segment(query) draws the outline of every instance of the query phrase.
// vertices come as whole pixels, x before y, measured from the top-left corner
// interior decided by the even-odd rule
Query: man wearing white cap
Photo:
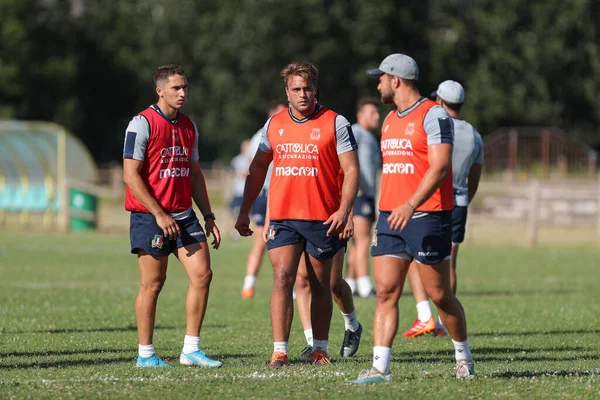
[[[483,141],[478,131],[467,121],[460,119],[459,113],[465,99],[465,93],[461,84],[451,80],[446,80],[439,85],[437,90],[430,95],[448,112],[453,119],[454,125],[454,145],[452,163],[454,198],[454,208],[452,212],[452,244],[450,264],[451,282],[453,293],[456,294],[456,264],[459,245],[464,239],[467,216],[468,205],[474,197],[478,188],[482,170],[484,155]],[[412,265],[408,273],[408,278],[416,304],[418,316],[412,327],[402,335],[406,337],[415,337],[432,332],[437,336],[446,336],[446,331],[438,316],[437,324],[434,320],[426,293],[417,270]]]
[[[373,238],[371,251],[377,288],[377,308],[375,313],[373,333],[374,341],[372,369],[361,372],[354,384],[388,382],[391,378],[390,365],[392,344],[398,328],[398,303],[411,262],[415,260],[427,294],[433,300],[454,344],[456,363],[456,378],[466,378],[474,375],[473,361],[468,342],[466,320],[462,306],[453,294],[450,283],[449,263],[451,250],[452,214],[454,203],[452,180],[453,121],[448,113],[436,103],[421,96],[417,88],[418,66],[411,57],[401,54],[392,54],[384,59],[378,68],[366,73],[379,76],[378,88],[383,104],[394,104],[397,108],[388,114],[382,126],[381,147],[383,163],[379,207],[380,213]]]

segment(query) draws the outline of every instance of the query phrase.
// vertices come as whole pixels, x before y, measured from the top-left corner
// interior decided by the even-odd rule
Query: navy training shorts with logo
[[[251,208],[250,215],[254,221],[257,226],[264,226],[266,218],[267,198],[266,194],[261,193],[256,199]]]
[[[324,225],[322,221],[288,220],[275,220],[270,222],[267,233],[267,248],[268,250],[289,245],[305,242],[305,250],[316,259],[324,260],[333,258],[338,251],[346,246],[347,240],[339,239],[338,235],[325,236],[330,225]]]
[[[375,200],[374,198],[362,195],[358,195],[356,199],[354,210],[354,216],[359,216],[363,217],[367,219],[371,222],[375,222]]]
[[[398,254],[406,252],[420,263],[428,265],[436,265],[451,255],[452,211],[442,211],[416,214],[409,222],[403,231],[393,231],[390,227],[387,220],[391,212],[381,211],[375,229],[370,255],[375,256]]]
[[[452,212],[452,235],[451,240],[453,244],[459,244],[463,242],[465,234],[467,218],[468,214],[468,206],[455,206]]]
[[[145,251],[149,254],[155,256],[167,256],[179,248],[192,244],[206,242],[206,236],[193,210],[189,217],[182,220],[175,220],[181,229],[181,237],[174,240],[170,240],[164,237],[164,232],[158,225],[154,216],[150,213],[136,212],[132,212],[130,218],[130,230],[131,254],[137,254],[140,249]]]

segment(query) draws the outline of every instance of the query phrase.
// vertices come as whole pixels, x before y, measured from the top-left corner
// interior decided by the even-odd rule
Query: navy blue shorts
[[[452,235],[451,239],[452,243],[457,244],[461,244],[464,240],[465,232],[468,213],[468,206],[455,206],[452,212]]]
[[[151,213],[132,212],[130,218],[130,231],[131,253],[137,254],[140,249],[145,251],[149,254],[155,256],[167,256],[173,252],[178,248],[197,243],[207,242],[205,234],[193,210],[191,214],[187,219],[176,221],[180,228],[181,232],[181,236],[175,240],[165,239],[163,230],[157,225],[155,217]]]
[[[264,226],[266,218],[267,200],[267,195],[260,194],[256,199],[251,208],[250,215],[254,221],[256,225],[260,226]]]
[[[354,210],[354,216],[359,216],[363,217],[367,219],[371,222],[375,222],[375,198],[369,197],[363,195],[359,195],[356,199]]]
[[[305,243],[305,251],[317,259],[331,259],[338,251],[346,246],[346,240],[339,239],[339,235],[325,236],[330,225],[324,225],[322,221],[286,220],[278,220],[274,221],[270,221],[267,234],[267,250],[303,242]]]
[[[422,214],[423,216],[411,219],[403,231],[392,231],[387,221],[390,212],[381,211],[374,232],[371,253],[373,257],[377,256],[397,254],[406,252],[419,262],[428,265],[434,265],[439,263],[450,256],[451,248],[452,220],[452,211],[433,212]]]
[[[236,216],[239,214],[240,209],[242,202],[242,196],[234,196],[231,201],[230,204],[230,209],[232,214]]]

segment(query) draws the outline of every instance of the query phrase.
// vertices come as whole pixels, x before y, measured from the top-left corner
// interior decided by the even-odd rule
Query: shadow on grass
[[[547,361],[554,362],[559,361],[596,360],[600,360],[600,355],[595,354],[567,356],[568,357],[544,354],[536,356],[536,353],[577,352],[594,352],[594,349],[577,346],[567,346],[555,348],[548,347],[542,348],[506,347],[473,347],[473,355],[476,362],[496,361],[525,362],[534,362]],[[452,348],[432,351],[404,351],[393,354],[392,360],[396,362],[411,363],[429,363],[444,362],[447,360],[453,360],[454,352]]]
[[[580,334],[600,334],[600,329],[580,329],[570,330],[546,330],[530,331],[496,332],[470,332],[468,337],[481,336],[522,336],[545,335],[557,335]]]
[[[7,365],[0,365],[0,370],[15,369],[38,369],[59,368],[82,367],[96,366],[113,364],[124,363],[132,364],[136,361],[134,357],[128,356],[130,357],[123,357],[107,359],[83,360],[67,360],[45,361],[41,362],[35,361],[24,362]]]
[[[590,376],[595,376],[600,375],[600,369],[593,371],[568,371],[564,370],[554,371],[526,371],[512,372],[492,373],[489,377],[496,378],[502,378],[504,379],[521,378],[548,377],[567,377]]]
[[[43,329],[31,331],[7,331],[3,333],[19,334],[36,333],[58,334],[73,333],[91,333],[114,332],[127,332],[138,331],[136,326],[128,325],[130,326],[116,327],[108,327],[86,328],[73,328],[51,329]],[[180,327],[159,325],[155,327],[155,330],[168,330],[185,329],[184,321]],[[210,329],[215,328],[219,329],[228,327],[224,324],[209,324],[203,324],[203,329]]]
[[[74,355],[97,354],[120,353],[131,353],[133,358],[136,353],[136,348],[131,348],[129,349],[93,349],[69,350],[43,351],[21,352],[6,352],[0,353],[0,357],[38,357],[61,356]]]
[[[476,363],[479,362],[559,362],[587,360],[600,360],[600,355],[573,356],[571,357],[547,356],[530,356],[514,354],[498,355],[479,355],[475,352],[473,356]],[[391,361],[405,363],[435,363],[446,362],[447,359],[453,362],[454,359],[453,354],[445,354],[440,356],[426,355],[415,356],[409,358],[393,357]]]

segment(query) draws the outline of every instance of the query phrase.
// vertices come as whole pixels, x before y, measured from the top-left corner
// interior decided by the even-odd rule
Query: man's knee
[[[158,276],[156,278],[142,282],[141,281],[140,287],[142,291],[150,295],[157,296],[161,291],[163,287],[166,280],[166,276]]]
[[[293,287],[296,280],[296,274],[288,270],[281,268],[279,268],[274,271],[274,288],[289,288]]]
[[[310,283],[309,283],[307,275],[302,273],[298,273],[296,279],[295,283],[296,287],[296,290],[300,291],[305,290],[309,290],[310,288]]]
[[[437,307],[442,309],[446,309],[454,300],[454,296],[451,291],[444,290],[443,288],[432,289],[428,290],[428,296]]]
[[[382,283],[378,283],[377,288],[377,295],[376,293],[378,303],[397,302],[399,299],[402,292],[402,288],[399,284],[395,283],[388,283],[390,284]]]
[[[209,286],[212,280],[213,274],[212,269],[209,268],[205,270],[197,272],[191,280],[192,285],[196,286],[203,287]]]

